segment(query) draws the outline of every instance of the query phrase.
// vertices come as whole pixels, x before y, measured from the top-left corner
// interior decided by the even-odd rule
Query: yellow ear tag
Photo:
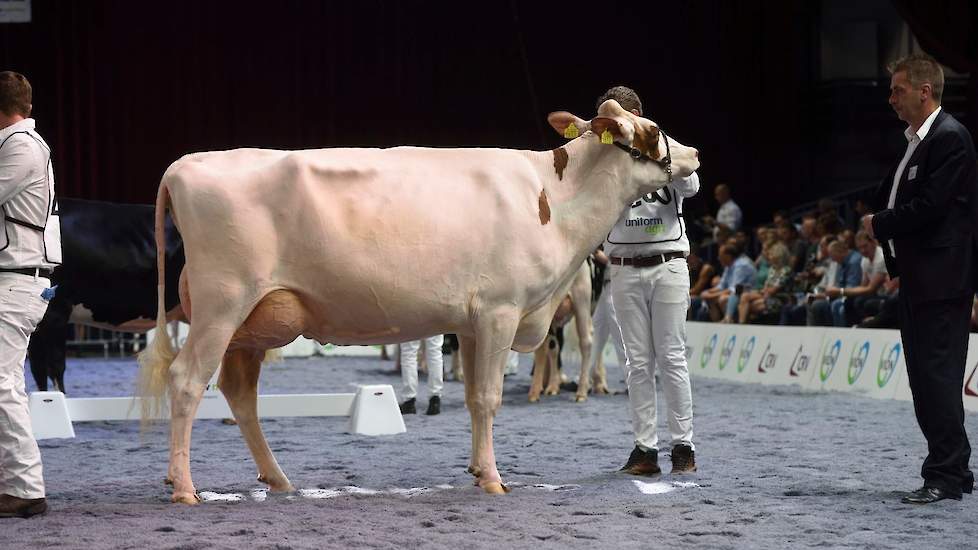
[[[613,144],[613,137],[611,133],[606,129],[600,134],[600,139],[601,143],[606,144]]]
[[[565,128],[563,136],[567,139],[573,139],[579,137],[579,131],[575,124],[572,122]]]

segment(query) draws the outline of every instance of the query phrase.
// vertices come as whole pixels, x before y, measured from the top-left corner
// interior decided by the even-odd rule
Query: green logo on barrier
[[[823,348],[823,352],[819,368],[819,372],[820,378],[823,383],[828,379],[835,367],[841,351],[841,340],[837,339],[831,346],[828,344]]]
[[[732,355],[736,340],[736,335],[731,335],[721,350],[718,366],[720,371],[724,370]]]
[[[869,355],[870,343],[867,341],[858,347],[857,353],[857,345],[854,345],[850,356],[848,371],[848,381],[849,385],[853,385],[862,373]]]
[[[897,365],[902,351],[902,347],[901,343],[897,343],[888,349],[885,345],[879,359],[877,373],[877,383],[879,388],[885,387],[891,379],[896,370]]]
[[[709,339],[708,342],[704,345],[703,350],[701,357],[700,364],[701,368],[705,368],[712,357],[718,340],[718,336],[715,332]]]
[[[748,363],[756,343],[756,338],[753,335],[742,347],[739,356],[737,366],[737,372],[740,373],[744,370]]]

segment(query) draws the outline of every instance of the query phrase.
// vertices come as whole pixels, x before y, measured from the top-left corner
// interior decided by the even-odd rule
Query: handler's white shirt
[[[0,219],[0,223],[4,226],[0,232],[0,268],[28,268],[32,267],[51,268],[61,263],[61,243],[59,219],[55,197],[54,178],[50,149],[35,129],[35,120],[27,118],[0,130]]]
[[[894,208],[899,185],[903,173],[909,160],[922,140],[925,138],[932,126],[934,121],[941,110],[940,106],[932,114],[927,117],[917,132],[913,132],[910,126],[905,129],[904,134],[908,141],[908,145],[905,154],[898,167],[895,173],[887,206],[888,210]],[[917,166],[912,166],[910,175],[908,173],[908,182],[914,180],[917,176],[916,172]],[[890,250],[894,257],[896,256],[894,242],[891,238],[888,242]]]
[[[691,197],[697,193],[700,187],[699,177],[694,171],[690,176],[678,179],[655,193],[641,197],[626,207],[606,239],[604,246],[605,253],[611,256],[632,258],[650,256],[673,252],[689,253],[690,247],[682,215],[682,199]]]

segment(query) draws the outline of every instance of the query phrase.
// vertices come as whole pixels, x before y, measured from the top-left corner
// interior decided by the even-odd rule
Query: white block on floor
[[[405,426],[392,385],[364,385],[358,387],[350,418],[348,432],[364,435],[392,435],[406,432]]]
[[[33,434],[36,439],[63,438],[75,438],[75,433],[69,415],[64,393],[55,391],[31,392],[29,399],[29,407]]]

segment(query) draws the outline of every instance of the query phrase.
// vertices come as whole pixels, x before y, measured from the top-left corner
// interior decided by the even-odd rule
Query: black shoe
[[[3,493],[0,497],[0,518],[8,518],[12,517],[27,518],[40,514],[44,514],[47,510],[46,498],[32,499],[24,499]]]
[[[672,468],[671,474],[681,474],[695,472],[697,469],[695,462],[695,453],[690,446],[680,444],[674,447],[671,452]]]
[[[633,475],[652,476],[660,474],[661,470],[658,464],[658,454],[657,450],[644,451],[640,447],[636,446],[631,453],[626,464],[619,470]]]
[[[435,395],[431,397],[429,401],[427,410],[425,415],[438,415],[440,412],[440,396]]]
[[[901,500],[902,503],[911,504],[927,504],[939,501],[945,499],[949,499],[962,500],[961,494],[952,494],[940,488],[925,486],[904,496]]]
[[[401,414],[416,414],[416,402],[415,398],[411,398],[406,400],[400,404],[400,410]]]

